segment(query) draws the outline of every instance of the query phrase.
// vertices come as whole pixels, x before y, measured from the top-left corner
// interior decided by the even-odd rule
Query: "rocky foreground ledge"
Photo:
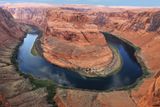
[[[0,53],[0,107],[48,107],[50,106],[47,101],[47,92],[45,88],[34,89],[34,87],[28,79],[26,79],[22,76],[20,76],[12,61],[11,62],[13,54],[14,53],[16,48],[20,43],[22,39],[24,36],[24,32],[21,30],[20,25],[15,22],[13,18],[9,12],[0,8]]]
[[[13,16],[17,14],[15,18],[19,21],[23,21],[25,23],[35,24],[43,28],[46,35],[42,35],[41,42],[43,43],[47,42],[47,36],[53,40],[58,39],[63,40],[65,39],[58,38],[50,33],[60,29],[61,31],[64,27],[70,31],[69,27],[70,28],[78,29],[83,29],[84,32],[88,31],[88,29],[94,30],[94,32],[101,31],[106,31],[119,36],[131,42],[135,45],[141,48],[141,50],[138,54],[143,60],[147,67],[150,71],[151,75],[150,77],[146,78],[134,89],[127,91],[100,92],[95,92],[85,91],[73,89],[57,89],[57,93],[54,99],[59,107],[76,107],[85,107],[86,104],[89,107],[149,107],[160,107],[160,85],[159,81],[160,75],[159,76],[160,69],[159,64],[160,66],[160,55],[159,57],[160,44],[159,46],[160,40],[159,34],[160,28],[160,18],[159,14],[160,9],[134,8],[116,8],[100,7],[84,6],[86,7],[80,6],[71,6],[49,7],[45,7],[45,9],[40,7],[35,7],[33,6],[29,7],[23,4],[19,7],[15,6],[11,6],[4,7],[11,12]],[[44,45],[46,44],[42,44],[43,49],[47,48],[49,47]],[[60,22],[67,22],[64,24]],[[54,17],[53,14],[48,13],[54,13]],[[51,48],[54,46],[49,46]]]

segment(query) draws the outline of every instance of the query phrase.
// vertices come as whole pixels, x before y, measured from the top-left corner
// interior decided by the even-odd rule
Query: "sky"
[[[28,3],[28,2],[30,3],[34,2],[35,3],[47,3],[52,4],[50,3],[55,4],[82,4],[97,5],[113,6],[145,6],[152,7],[157,6],[155,7],[160,7],[160,0],[0,0],[0,4],[7,3],[25,3],[23,2]]]

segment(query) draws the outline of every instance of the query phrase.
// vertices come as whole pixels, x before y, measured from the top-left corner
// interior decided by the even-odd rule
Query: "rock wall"
[[[1,21],[0,19],[0,27],[1,25],[0,30],[1,34],[0,35],[1,40],[0,38],[0,44],[4,44],[2,43],[6,44],[4,43],[10,40],[8,39],[18,39],[22,38],[23,33],[22,32],[19,27],[18,27],[16,22],[12,21],[14,20],[10,13],[7,11],[3,11],[5,10],[0,9],[0,15],[1,13],[0,17]],[[18,32],[15,32],[16,31]]]
[[[54,99],[57,103],[58,107],[136,107],[136,105],[132,100],[128,94],[128,93],[123,91],[115,92],[117,91],[111,92],[107,92],[109,93],[103,92],[96,92],[84,91],[78,90],[62,89],[57,89],[57,94]]]
[[[46,22],[46,11],[48,10],[47,8],[41,9],[38,7],[32,7],[28,8],[20,7],[10,7],[12,8],[5,6],[4,9],[8,10],[16,20],[17,22],[22,23],[33,25],[34,25],[45,31],[46,27],[47,27]]]
[[[42,47],[44,51],[44,56],[52,62],[55,58],[57,64],[63,66],[70,66],[72,65],[65,62],[72,59],[72,63],[74,58],[76,62],[79,57],[77,57],[75,56],[84,51],[80,50],[76,50],[75,52],[71,52],[77,48],[81,49],[85,49],[85,52],[90,52],[94,50],[97,42],[100,47],[105,44],[106,45],[99,31],[106,31],[119,36],[131,42],[135,45],[140,47],[142,51],[138,54],[141,57],[152,74],[150,77],[144,79],[142,83],[134,89],[129,92],[125,91],[123,92],[119,91],[111,92],[100,92],[90,93],[89,91],[85,91],[70,89],[61,89],[57,90],[57,95],[55,96],[55,100],[60,107],[74,107],[75,105],[79,107],[84,107],[85,103],[92,107],[92,105],[96,107],[116,107],[120,105],[123,107],[158,107],[160,99],[159,92],[159,79],[160,63],[160,59],[159,52],[160,48],[159,41],[160,43],[159,30],[159,9],[140,9],[112,8],[96,8],[98,7],[90,8],[80,8],[73,6],[66,7],[58,7],[51,9],[47,10],[46,16],[47,20],[45,30],[46,35],[41,38]],[[99,55],[103,57],[103,54],[94,54],[93,57],[82,54],[85,57],[80,57],[82,59],[88,57],[92,58]],[[90,36],[94,31],[95,39]],[[58,61],[56,57],[60,60],[62,58],[63,63]],[[84,97],[80,95],[84,95],[87,102],[83,101]],[[91,51],[90,51],[85,47],[83,47],[87,45]],[[109,60],[112,54],[108,53],[110,57],[106,59]],[[112,101],[111,97],[115,98],[114,95],[116,100]],[[79,64],[84,66],[86,65],[81,63]],[[90,42],[91,38],[94,42]],[[100,49],[96,47],[96,51]],[[105,52],[105,49],[100,52]],[[97,97],[97,94],[101,96]],[[27,21],[28,17],[24,22]],[[79,40],[79,36],[81,37]],[[55,42],[57,42],[58,46]],[[87,36],[87,38],[84,37]]]
[[[20,42],[24,36],[24,32],[21,29],[20,25],[14,21],[14,20],[11,14],[7,11],[0,8],[0,53],[0,107],[45,107],[49,107],[48,103],[47,102],[47,94],[46,89],[42,88],[34,90],[33,91],[34,86],[32,86],[28,79],[23,78],[23,76],[20,76],[20,75],[17,70],[13,64],[11,60],[12,60],[13,53],[15,52],[15,49]]]
[[[51,8],[44,8],[42,9],[33,7],[29,8],[19,7],[15,7],[9,8],[11,7],[5,7],[16,19],[18,22],[29,23],[36,25],[41,28],[45,34],[43,35],[46,35],[41,38],[41,45],[43,52],[42,52],[44,57],[49,61],[59,66],[73,69],[82,71],[82,68],[84,73],[90,73],[91,76],[102,75],[101,71],[103,70],[104,71],[107,66],[111,63],[113,55],[105,40],[104,36],[97,30],[98,29],[91,26],[93,25],[89,23],[90,21],[87,16],[80,12],[78,13],[70,11],[69,15],[64,13],[60,8],[49,9]],[[65,11],[68,12],[68,10]],[[80,10],[75,10],[78,11]]]
[[[105,68],[112,60],[113,55],[102,33],[101,33],[89,23],[90,21],[88,16],[80,12],[74,12],[66,10],[52,9],[47,12],[47,27],[45,35],[41,40],[44,56],[49,61],[62,67],[70,68],[75,69],[86,69],[86,72],[92,72],[91,76],[92,75],[97,74],[103,70],[105,69]],[[94,71],[92,70],[90,69],[94,69]],[[82,72],[81,70],[80,73]]]
[[[148,107],[159,107],[160,105],[160,75],[159,74],[160,72],[155,75],[155,79],[154,80],[150,86],[150,89],[146,92],[148,93],[144,96],[143,96],[141,100],[139,100],[139,106]]]
[[[94,10],[90,10],[83,12],[76,11],[66,10],[61,10],[55,11],[57,10],[51,11],[57,14],[59,15],[54,15],[58,18],[54,20],[51,19],[55,17],[52,17],[47,20],[51,20],[49,24],[51,26],[52,24],[56,26],[50,27],[49,33],[52,29],[59,27],[57,28],[62,28],[64,27],[68,30],[77,28],[81,30],[90,30],[107,31],[115,35],[117,35],[121,37],[126,39],[131,42],[135,45],[141,48],[141,53],[140,51],[139,55],[144,61],[149,70],[151,70],[152,75],[159,73],[160,68],[159,65],[160,64],[158,60],[160,59],[159,54],[160,52],[158,51],[160,48],[159,41],[160,43],[159,34],[159,24],[158,26],[159,20],[159,10],[155,9],[142,9],[136,10],[128,9],[124,9],[123,8],[121,12],[117,12],[116,8],[115,11],[102,12],[98,12]],[[159,106],[159,85],[159,81],[158,77],[150,76],[152,77],[145,78],[143,83],[139,86],[136,87],[136,89],[132,89],[130,93],[126,93],[130,97],[125,96],[119,91],[116,92],[121,96],[119,99],[114,100],[114,103],[117,102],[123,102],[126,97],[127,99],[131,101],[129,101],[119,104],[123,107],[130,107],[134,106],[139,107],[154,107]],[[83,107],[85,104],[89,104],[89,107],[91,106],[100,107],[117,107],[111,103],[113,102],[108,100],[106,101],[102,100],[103,96],[106,100],[111,93],[113,97],[117,95],[113,92],[110,92],[106,93],[98,99],[96,99],[95,98],[94,94],[89,94],[88,95],[89,91],[85,91],[67,90],[63,90],[61,91],[57,90],[57,95],[55,96],[55,100],[60,107],[69,107],[75,104],[79,107]],[[75,98],[74,94],[74,92],[81,93],[80,95],[86,94],[86,98],[79,96]],[[83,99],[88,99],[95,99],[87,101],[89,103],[84,103]],[[98,102],[101,101],[102,105],[98,105],[97,102]],[[74,99],[81,99],[79,102]],[[79,18],[79,16],[83,16],[84,19],[81,19],[82,17]],[[58,23],[60,21],[66,24],[64,24]],[[75,17],[75,20],[72,19],[73,16]],[[78,25],[78,20],[81,20]],[[85,20],[85,23],[83,23],[83,20]],[[69,24],[65,22],[69,22],[71,24]],[[129,105],[128,102],[132,102]],[[80,25],[82,21],[82,25],[78,26]],[[122,101],[120,99],[124,99]],[[96,93],[99,94],[101,93]]]

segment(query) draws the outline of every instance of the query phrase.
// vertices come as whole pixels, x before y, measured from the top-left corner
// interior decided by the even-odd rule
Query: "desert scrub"
[[[53,107],[57,107],[55,104],[55,102],[53,100],[54,95],[55,97],[56,91],[56,87],[57,87],[55,83],[53,81],[49,80],[43,80],[32,77],[34,76],[28,75],[24,75],[24,77],[29,79],[33,86],[33,90],[40,88],[46,88],[48,93],[47,99],[48,103],[53,105]]]
[[[47,90],[48,96],[47,94],[47,99],[48,103],[52,105],[52,107],[57,107],[55,102],[53,101],[53,97],[54,97],[56,93],[56,89],[57,87],[54,83],[53,81],[47,80],[43,80],[35,78],[31,75],[26,74],[20,71],[19,69],[17,60],[19,48],[22,44],[24,39],[22,41],[18,43],[16,47],[14,49],[12,53],[11,61],[13,65],[14,65],[16,70],[19,74],[20,75],[27,79],[29,79],[31,84],[33,85],[33,90],[40,88],[46,88]],[[25,39],[25,36],[24,37]],[[36,52],[36,49],[35,50]]]
[[[36,49],[35,44],[34,44],[31,50],[31,54],[34,56],[39,56],[39,54],[37,50]]]

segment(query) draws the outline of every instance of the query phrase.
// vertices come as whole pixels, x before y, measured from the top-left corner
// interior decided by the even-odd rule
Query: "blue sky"
[[[114,6],[160,6],[160,0],[0,0],[0,4],[5,3],[12,2],[10,3],[25,2],[32,2],[36,3],[34,2],[41,3],[46,3],[61,4],[84,4],[99,5]]]

